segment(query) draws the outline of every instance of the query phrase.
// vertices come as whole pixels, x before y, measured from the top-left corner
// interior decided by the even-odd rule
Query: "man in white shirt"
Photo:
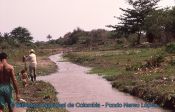
[[[36,81],[36,72],[37,62],[35,52],[32,48],[29,52],[30,52],[29,56],[26,57],[26,61],[30,62],[29,63],[29,74],[31,78],[31,81]]]

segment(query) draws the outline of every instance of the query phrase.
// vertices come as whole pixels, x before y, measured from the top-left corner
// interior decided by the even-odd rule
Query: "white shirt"
[[[33,53],[32,53],[27,57],[27,61],[29,61],[29,66],[36,67],[37,65],[36,55]]]

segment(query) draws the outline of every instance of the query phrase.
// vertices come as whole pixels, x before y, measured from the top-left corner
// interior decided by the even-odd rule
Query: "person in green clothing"
[[[14,102],[12,94],[12,90],[11,81],[12,81],[13,86],[15,90],[16,95],[16,99],[19,101],[20,100],[18,87],[17,85],[17,81],[15,76],[14,69],[12,65],[8,64],[7,59],[7,54],[2,52],[1,54],[0,52],[0,112],[2,112],[6,103],[8,104],[8,106],[9,112],[14,112],[15,103]]]

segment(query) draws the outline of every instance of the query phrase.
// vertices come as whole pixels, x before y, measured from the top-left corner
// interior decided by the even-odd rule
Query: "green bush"
[[[87,56],[83,56],[81,57],[77,57],[74,61],[78,63],[82,63],[82,64],[89,61],[93,61],[95,59],[93,57]]]
[[[68,58],[73,62],[81,64],[83,64],[90,61],[90,62],[95,60],[95,57],[87,55],[88,56],[85,55],[81,56],[77,54],[69,53],[68,53],[63,56],[67,58]]]
[[[173,66],[175,66],[175,60],[171,60],[173,61],[170,61],[170,64]]]
[[[175,53],[175,43],[171,43],[167,45],[166,46],[166,52],[171,53]]]
[[[152,57],[150,57],[152,58],[146,61],[146,65],[143,65],[143,67],[148,67],[149,68],[153,67],[157,67],[161,66],[161,63],[164,62],[164,54],[162,53],[157,55],[156,55]]]
[[[126,66],[125,70],[126,68],[126,71],[135,71],[139,69],[137,68],[139,68],[143,65],[141,63],[137,63],[132,65]]]

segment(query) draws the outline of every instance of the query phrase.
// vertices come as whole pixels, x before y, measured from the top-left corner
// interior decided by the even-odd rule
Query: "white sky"
[[[118,7],[126,8],[127,6],[125,0],[0,0],[0,32],[4,33],[5,32],[9,32],[16,27],[21,26],[27,28],[31,33],[34,38],[35,42],[37,40],[43,41],[47,40],[46,37],[50,33],[54,39],[55,39],[78,27],[79,27],[85,30],[89,30],[101,28],[105,28],[106,29],[105,25],[113,24],[111,25],[117,24],[118,21],[114,18],[114,16],[118,16],[122,13],[121,12]],[[162,6],[171,6],[175,4],[175,0],[161,0],[163,1],[159,4]]]

